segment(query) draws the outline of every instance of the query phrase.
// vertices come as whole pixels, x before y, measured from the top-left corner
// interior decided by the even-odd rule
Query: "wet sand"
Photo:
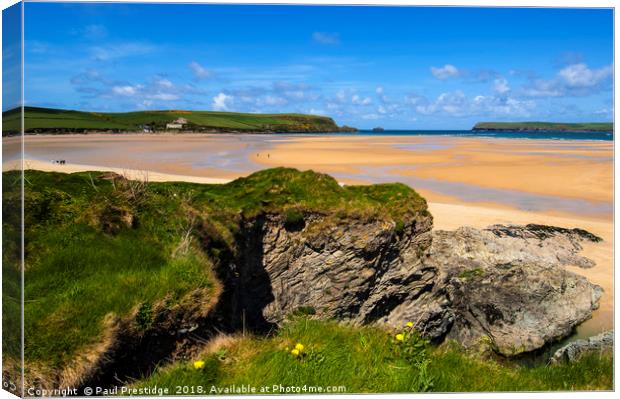
[[[414,187],[432,201],[438,200],[473,204],[494,203],[524,210],[610,217],[612,213],[613,187],[613,142],[466,138],[438,136],[303,136],[281,135],[151,135],[141,134],[121,135],[91,134],[93,135],[26,136],[25,158],[36,160],[66,159],[68,163],[154,171],[162,173],[215,178],[236,178],[266,167],[286,166],[325,172],[344,182],[370,183],[399,181]],[[12,147],[9,139],[4,147]]]
[[[270,159],[260,158],[259,163],[270,166],[288,165],[302,169],[314,168],[327,171],[339,171],[345,168],[353,174],[361,172],[369,166],[388,167],[394,174],[455,183],[461,183],[487,188],[511,190],[535,194],[588,200],[595,202],[611,202],[613,197],[613,142],[501,139],[413,136],[407,137],[397,136],[377,137],[377,136],[300,138],[278,145],[272,150]]]
[[[112,170],[138,179],[146,174],[151,181],[189,181],[201,183],[220,183],[267,167],[286,166],[329,173],[345,184],[401,181],[410,185],[427,198],[437,229],[453,229],[463,225],[482,227],[497,223],[518,224],[534,223],[583,228],[602,237],[605,242],[585,245],[584,253],[598,264],[592,269],[570,268],[575,272],[585,276],[605,289],[600,308],[591,319],[578,328],[579,336],[587,336],[613,327],[613,142],[499,139],[416,136],[320,136],[252,135],[96,135],[27,136],[25,146],[26,168],[69,172],[91,170]],[[5,139],[3,170],[9,167],[19,144],[17,140]],[[66,159],[67,165],[51,164],[52,159]]]

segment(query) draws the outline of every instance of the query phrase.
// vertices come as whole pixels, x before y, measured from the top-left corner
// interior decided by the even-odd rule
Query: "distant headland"
[[[471,129],[474,131],[562,131],[585,132],[613,132],[613,123],[566,123],[544,122],[479,122]]]
[[[24,132],[32,134],[42,133],[49,134],[74,133],[137,133],[177,132],[220,133],[317,133],[356,132],[358,129],[347,126],[338,126],[331,117],[290,113],[282,114],[269,114],[202,111],[171,110],[126,112],[118,113],[104,113],[33,107],[25,107],[24,118]],[[18,134],[20,130],[20,108],[3,112],[3,136]]]

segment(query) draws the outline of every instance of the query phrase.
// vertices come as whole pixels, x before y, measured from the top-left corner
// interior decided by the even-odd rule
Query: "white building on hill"
[[[182,129],[183,127],[183,125],[187,124],[187,120],[184,118],[179,118],[174,121],[174,122],[166,124],[166,129]]]

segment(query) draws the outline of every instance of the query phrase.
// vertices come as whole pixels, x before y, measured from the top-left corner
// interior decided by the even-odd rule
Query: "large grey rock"
[[[569,335],[576,325],[589,318],[598,305],[602,292],[600,287],[592,284],[585,278],[564,269],[566,265],[589,267],[594,266],[590,260],[577,255],[582,240],[591,238],[567,230],[547,228],[531,226],[492,226],[487,229],[460,228],[453,232],[439,231],[433,233],[433,243],[429,250],[425,263],[433,266],[441,271],[454,322],[446,335],[469,347],[486,341],[499,353],[509,356],[538,349],[547,343]]]
[[[346,320],[356,324],[379,323],[399,327],[412,320],[418,330],[433,340],[454,339],[467,347],[486,341],[499,353],[509,356],[537,349],[572,332],[574,327],[591,316],[602,294],[602,288],[565,269],[566,265],[593,267],[593,261],[578,255],[584,240],[596,241],[600,239],[584,231],[534,225],[522,226],[492,226],[483,230],[463,227],[454,231],[432,231],[432,217],[421,213],[405,223],[404,229],[397,229],[394,223],[382,221],[365,221],[306,214],[304,224],[288,230],[281,216],[269,215],[247,222],[240,237],[245,237],[241,243],[237,260],[231,266],[226,286],[233,287],[231,313],[237,317],[243,312],[243,323],[278,325],[290,314],[300,309],[311,310],[318,317]]]
[[[610,330],[589,338],[587,339],[581,339],[570,343],[557,350],[549,361],[554,364],[569,362],[573,362],[581,358],[583,355],[591,353],[602,353],[610,351],[613,351],[614,339],[614,331]]]

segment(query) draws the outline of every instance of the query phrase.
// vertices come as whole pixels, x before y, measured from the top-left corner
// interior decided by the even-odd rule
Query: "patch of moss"
[[[402,220],[397,220],[395,224],[394,230],[396,234],[400,235],[401,234],[404,232],[405,224]]]
[[[136,315],[135,321],[137,325],[140,330],[145,331],[152,327],[153,323],[153,317],[152,306],[148,303],[142,303],[140,306]]]
[[[292,208],[285,211],[285,220],[284,224],[286,229],[290,231],[297,231],[302,230],[305,225],[303,213],[296,209]]]
[[[480,268],[475,268],[473,269],[465,270],[458,275],[458,277],[465,280],[469,280],[478,277],[484,276],[484,271]]]
[[[311,316],[316,314],[316,310],[314,307],[310,306],[300,306],[291,314],[296,317],[303,316]]]

